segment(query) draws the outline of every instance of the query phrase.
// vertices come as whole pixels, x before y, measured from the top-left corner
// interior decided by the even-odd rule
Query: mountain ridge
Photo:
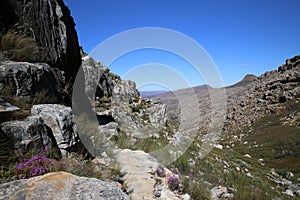
[[[140,91],[142,97],[145,98],[152,98],[157,97],[162,95],[166,95],[170,93],[179,92],[192,89],[195,93],[203,92],[203,91],[208,89],[212,89],[212,87],[206,84],[201,84],[203,85],[194,86],[190,88],[183,88],[173,91],[160,90],[146,91]],[[246,74],[241,80],[236,83],[233,84],[228,86],[224,86],[224,88],[240,87],[245,86],[257,80],[257,76],[253,74]]]

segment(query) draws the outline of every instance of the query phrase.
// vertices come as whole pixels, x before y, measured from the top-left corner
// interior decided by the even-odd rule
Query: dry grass
[[[33,39],[24,35],[11,32],[9,32],[1,36],[0,48],[1,52],[6,58],[10,60],[21,61],[34,62],[38,62],[40,58],[39,57],[39,48],[38,46]]]

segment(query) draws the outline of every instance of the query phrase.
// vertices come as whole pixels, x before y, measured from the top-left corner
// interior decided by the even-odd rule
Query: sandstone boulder
[[[34,177],[27,180],[19,180],[6,183],[0,185],[0,199],[23,200],[24,199],[38,200],[42,199],[47,200],[54,200],[69,199],[84,200],[88,199],[95,200],[129,200],[129,197],[124,193],[116,186],[112,184],[93,178],[81,177],[76,176],[72,174],[64,172],[55,172],[53,173],[49,173],[42,176]]]

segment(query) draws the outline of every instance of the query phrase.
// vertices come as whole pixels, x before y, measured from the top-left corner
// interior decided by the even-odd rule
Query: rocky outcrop
[[[40,105],[34,105],[31,110],[32,114],[41,117],[46,125],[50,128],[52,132],[58,147],[60,150],[63,157],[68,157],[70,152],[72,152],[76,146],[80,144],[80,140],[74,118],[71,108],[62,105],[54,104],[42,104]]]
[[[57,71],[46,64],[33,64],[25,62],[17,62],[7,61],[0,63],[0,95],[8,97],[10,96],[21,97],[26,97],[30,98],[36,102],[34,103],[39,103],[36,101],[53,102],[62,102],[64,97],[63,87],[58,76]]]
[[[58,68],[65,72],[66,81],[71,87],[81,63],[80,49],[79,47],[77,34],[75,28],[75,24],[69,10],[64,4],[63,0],[35,0],[31,1],[25,0],[26,1],[16,0],[4,0],[1,4],[5,5],[6,13],[10,13],[10,18],[5,17],[1,19],[1,23],[4,24],[6,30],[13,29],[34,39],[41,48],[40,53],[43,59],[41,61],[48,63],[52,67]]]
[[[117,135],[121,132],[128,132],[130,137],[139,134],[144,137],[152,136],[165,126],[166,122],[165,114],[166,110],[165,106],[157,102],[140,98],[134,82],[121,80],[119,77],[109,72],[108,68],[102,66],[91,58],[87,56],[83,60],[83,68],[86,74],[87,84],[85,88],[87,94],[92,91],[93,83],[98,80],[96,96],[94,103],[99,125],[99,132],[104,133],[108,140],[112,137]],[[36,117],[28,117],[23,120],[8,122],[3,124],[2,128],[10,135],[15,135],[18,141],[15,145],[15,149],[24,151],[29,149],[46,146],[50,147],[54,146],[58,147],[63,157],[69,157],[71,152],[75,152],[77,148],[83,149],[78,133],[73,114],[71,108],[58,104],[38,104],[31,107],[31,114]],[[0,64],[0,85],[3,96],[15,98],[30,98],[34,103],[38,103],[42,97],[44,103],[48,101],[58,101],[63,98],[63,90],[58,77],[57,72],[46,64],[33,64],[25,62],[17,62],[7,61]],[[40,133],[43,128],[45,130],[43,134]],[[98,69],[96,76],[94,69]],[[44,93],[45,87],[47,89]],[[52,141],[50,145],[49,141]]]
[[[118,129],[112,128],[108,131],[115,135],[117,130],[128,133],[131,136],[141,136],[146,137],[157,132],[154,128],[159,130],[166,125],[166,107],[158,102],[141,98],[139,92],[136,88],[136,84],[132,81],[127,80],[123,80],[118,76],[110,72],[108,68],[102,65],[89,56],[83,58],[82,66],[85,76],[86,83],[85,84],[85,91],[88,97],[92,102],[95,111],[98,116],[98,120],[100,123],[100,131],[107,130],[108,127],[102,127],[105,125],[112,122],[116,124]],[[106,119],[111,119],[108,121],[104,120]]]
[[[123,102],[129,103],[134,99],[139,97],[139,93],[137,89],[136,90],[136,86],[135,82],[128,80],[122,80],[118,82],[117,82],[116,86],[113,89],[113,93],[114,103],[118,104],[120,101]]]
[[[112,184],[93,178],[79,177],[69,173],[63,172],[57,172],[53,173],[49,173],[42,176],[34,177],[27,180],[19,180],[6,183],[0,185],[0,199],[4,199],[19,200],[27,199],[38,200],[43,199],[48,200],[73,199],[84,200],[88,199],[95,200],[129,200],[129,197],[124,193],[116,186]]]
[[[145,99],[140,98],[138,92],[135,88],[135,83],[128,81],[121,81],[123,82],[118,82],[116,87],[114,88],[114,92],[111,98],[112,104],[111,110],[112,115],[115,120],[119,125],[120,129],[126,133],[129,133],[133,137],[149,137],[154,135],[166,125],[166,107],[162,104],[153,100]]]
[[[114,87],[115,86],[117,81],[120,80],[120,77],[111,73],[110,72],[109,68],[101,65],[100,62],[95,61],[92,57],[88,56],[85,56],[82,60],[82,66],[85,76],[85,91],[88,97],[90,97],[94,96],[98,99],[104,97],[102,96],[108,97],[112,96],[112,92]]]

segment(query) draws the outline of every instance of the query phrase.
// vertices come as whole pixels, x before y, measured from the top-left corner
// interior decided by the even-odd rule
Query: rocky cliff
[[[24,34],[28,37],[32,38],[37,44],[39,47],[40,61],[44,62],[50,65],[51,67],[56,68],[64,72],[65,80],[65,86],[70,89],[81,64],[81,58],[77,35],[75,28],[75,24],[69,10],[64,4],[63,0],[36,0],[32,1],[14,0],[3,0],[1,3],[1,9],[5,12],[1,12],[0,25],[0,31],[5,33],[9,31],[18,33],[19,34]]]
[[[140,138],[159,138],[161,134],[166,133],[166,107],[158,102],[141,98],[134,82],[129,80],[123,80],[91,57],[87,56],[81,59],[80,49],[74,23],[69,10],[64,4],[63,0],[2,0],[0,11],[0,144],[0,182],[13,181],[0,185],[0,199],[90,199],[128,199],[130,198],[114,185],[95,179],[75,176],[64,172],[51,173],[43,176],[33,177],[39,175],[61,169],[77,174],[88,171],[88,176],[101,176],[110,181],[119,181],[118,169],[113,169],[114,165],[104,151],[91,155],[83,140],[91,141],[95,148],[100,149],[108,143],[114,143],[113,149],[125,148],[128,144],[135,145]],[[71,107],[60,104],[70,104],[71,89],[80,66],[85,75],[85,86],[80,97],[90,102],[93,112],[97,116],[96,131],[90,135],[88,130],[79,130]],[[96,143],[98,135],[104,135],[106,139]],[[96,163],[90,161],[96,155],[100,157]],[[156,183],[148,176],[152,189]],[[140,191],[134,188],[136,198],[139,198]],[[144,188],[151,197],[154,191]],[[156,169],[147,169],[147,176]],[[15,180],[26,177],[32,177],[27,180]],[[20,41],[26,41],[20,46],[16,45]],[[105,158],[105,169],[101,164]],[[175,196],[168,189],[168,195]],[[95,86],[95,94],[90,94]],[[91,98],[84,98],[86,95]]]
[[[0,146],[2,139],[10,143],[10,153],[14,156],[23,156],[30,152],[39,151],[43,149],[48,149],[52,152],[56,152],[56,158],[76,158],[80,160],[87,157],[91,157],[90,153],[95,153],[94,149],[104,149],[98,154],[92,155],[101,157],[106,154],[104,146],[108,143],[113,143],[113,149],[125,148],[123,138],[126,134],[126,146],[131,144],[136,146],[136,141],[142,138],[159,138],[162,131],[166,130],[166,107],[158,102],[141,98],[134,82],[120,79],[120,77],[110,72],[108,68],[103,66],[92,58],[88,56],[83,58],[82,67],[86,77],[86,82],[85,93],[89,94],[94,84],[96,84],[96,91],[95,98],[89,100],[96,116],[98,120],[97,127],[97,132],[90,135],[87,129],[83,130],[83,133],[78,130],[73,113],[71,108],[60,104],[38,104],[36,105],[28,104],[24,107],[23,99],[42,94],[42,98],[48,100],[55,97],[59,98],[63,89],[57,76],[57,72],[47,64],[43,63],[36,64],[25,62],[21,62],[5,61],[0,63],[0,85],[2,88],[2,94],[0,115],[1,119],[0,128],[1,137]],[[9,196],[19,198],[19,195],[31,196],[33,199],[44,198],[44,194],[35,195],[23,188],[28,188],[24,181],[16,181],[4,185],[0,185],[0,191],[3,197]],[[93,192],[95,188],[102,188],[100,182],[94,185],[95,180],[84,178],[79,178],[69,174],[67,179],[58,182],[66,186],[61,190],[68,191],[74,181],[90,184],[89,189],[84,188],[81,190]],[[57,183],[51,182],[40,182],[45,179],[42,177],[36,177],[28,181],[34,183],[38,181],[42,185],[36,185],[35,191],[42,189],[48,193],[53,191],[44,188]],[[81,142],[84,137],[88,141],[93,141],[92,148],[86,149]],[[128,198],[117,193],[110,197],[113,199]],[[106,137],[98,143],[95,142],[98,135],[103,135]],[[54,197],[68,197],[68,194],[61,192]],[[70,198],[85,199],[85,196],[70,196]],[[154,187],[155,181],[148,179],[152,189]],[[100,192],[99,196],[92,196],[93,200],[101,197],[102,193]],[[46,93],[41,93],[44,88],[49,88]],[[93,70],[94,68],[99,70],[96,76]],[[110,188],[104,188],[104,193],[110,191]],[[154,192],[146,188],[150,196]],[[21,103],[19,107],[14,106],[14,103]],[[136,190],[135,195],[139,196],[140,192]],[[174,195],[169,190],[168,195]],[[108,167],[113,163],[108,162]],[[166,184],[164,189],[168,190]],[[9,181],[17,177],[8,179]],[[106,159],[111,160],[107,156]],[[90,143],[83,143],[86,145]],[[113,190],[116,192],[117,188]]]

